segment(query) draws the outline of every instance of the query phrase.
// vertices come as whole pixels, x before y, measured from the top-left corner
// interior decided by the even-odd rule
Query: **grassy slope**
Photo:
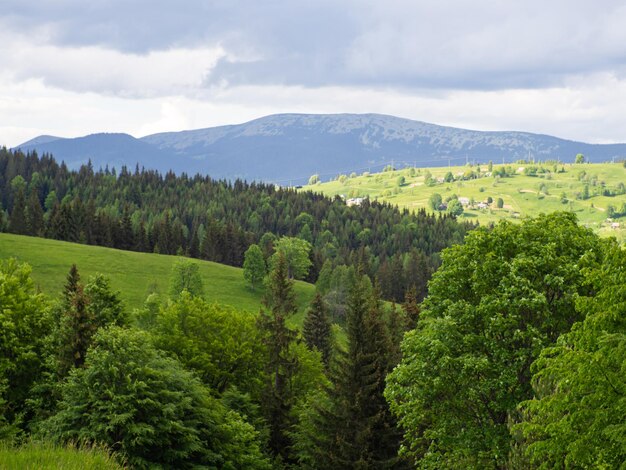
[[[313,186],[306,186],[302,189],[321,192],[327,195],[366,196],[411,209],[428,208],[429,197],[434,193],[439,193],[444,198],[455,193],[459,197],[474,198],[476,202],[485,201],[489,195],[496,201],[500,196],[504,201],[505,207],[480,210],[467,208],[463,217],[484,224],[504,219],[517,219],[543,212],[547,213],[559,210],[572,210],[577,214],[579,221],[604,235],[613,235],[622,240],[626,239],[626,220],[622,219],[619,230],[612,229],[606,221],[606,207],[612,204],[618,211],[626,200],[626,195],[612,197],[596,196],[586,200],[575,200],[576,192],[582,192],[584,183],[578,180],[579,173],[584,170],[589,175],[596,175],[598,182],[604,181],[609,188],[613,188],[620,182],[626,183],[626,170],[621,163],[607,164],[566,164],[564,173],[552,173],[551,179],[517,174],[510,178],[501,178],[497,183],[493,177],[487,176],[473,180],[444,183],[428,186],[424,184],[424,173],[429,170],[435,179],[442,177],[449,171],[456,175],[467,171],[468,167],[437,168],[419,169],[414,177],[409,176],[409,169],[348,178],[344,184],[334,181]],[[405,176],[406,183],[398,194],[383,194],[394,191],[399,176]],[[540,183],[546,184],[548,194],[539,194]],[[565,193],[570,202],[561,204],[561,193]],[[515,170],[526,165],[511,164]],[[487,170],[487,165],[481,165],[483,176]],[[554,165],[545,165],[551,171]],[[596,189],[590,185],[591,194]],[[494,165],[495,171],[500,165]]]
[[[179,258],[174,256],[140,253],[119,250],[2,233],[0,237],[0,259],[14,257],[31,265],[33,269],[32,276],[37,286],[52,298],[60,295],[67,274],[72,263],[76,264],[83,279],[96,273],[101,273],[110,278],[113,289],[120,291],[121,297],[129,309],[139,307],[143,302],[151,286],[155,285],[159,293],[167,293],[172,264]],[[199,264],[207,299],[252,312],[258,312],[261,302],[261,290],[252,291],[246,286],[241,269],[205,261],[193,260]],[[299,307],[299,312],[294,319],[297,324],[301,323],[304,309],[313,297],[314,286],[303,282],[296,282],[296,290]]]

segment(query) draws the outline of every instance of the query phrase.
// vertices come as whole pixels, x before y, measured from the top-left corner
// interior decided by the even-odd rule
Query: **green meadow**
[[[108,277],[114,290],[118,290],[126,306],[131,309],[141,306],[149,292],[167,293],[172,266],[179,257],[166,255],[131,252],[102,247],[77,244],[53,240],[2,233],[0,237],[0,259],[13,257],[32,266],[32,276],[37,287],[44,293],[52,297],[60,296],[68,272],[72,263],[76,264],[83,280],[92,274],[100,273]],[[198,264],[204,284],[205,296],[208,300],[255,313],[260,310],[262,294],[261,289],[251,290],[244,282],[242,269],[201,260],[192,260]],[[314,285],[298,281],[295,285],[299,308],[293,322],[300,324],[302,320],[304,311],[314,294]]]
[[[626,184],[626,168],[620,163],[592,164],[518,163],[504,165],[510,176],[500,177],[495,175],[504,166],[494,164],[491,173],[487,164],[468,166],[404,169],[371,174],[351,175],[340,175],[331,182],[305,186],[301,190],[310,190],[332,196],[341,195],[347,199],[367,196],[373,200],[383,201],[413,210],[424,208],[430,212],[429,199],[434,193],[439,193],[444,200],[453,195],[473,201],[474,205],[465,208],[461,219],[477,221],[483,225],[505,219],[518,220],[541,213],[548,213],[561,210],[572,211],[577,215],[580,223],[593,229],[603,236],[615,236],[621,240],[626,239],[626,215],[609,217],[609,206],[613,206],[618,213],[626,202],[626,194],[608,196],[602,194],[608,190],[618,191],[619,186]],[[494,201],[487,208],[478,208],[478,203],[487,201],[490,196]],[[502,198],[504,204],[502,208],[496,208],[497,198]],[[452,174],[454,181],[444,181],[448,171]],[[586,184],[589,192],[589,198],[582,199]],[[476,179],[465,178],[472,171]],[[529,174],[533,166],[537,171],[534,176]],[[430,184],[426,184],[430,175]]]

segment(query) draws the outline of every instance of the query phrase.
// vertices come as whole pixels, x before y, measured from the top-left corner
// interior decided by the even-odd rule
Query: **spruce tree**
[[[405,314],[406,322],[406,327],[408,331],[415,328],[417,324],[419,317],[420,309],[419,304],[417,298],[417,291],[415,286],[412,286],[405,294],[405,301],[402,305],[402,308]]]
[[[361,277],[355,284],[350,295],[346,324],[348,344],[347,351],[339,353],[330,373],[331,386],[326,392],[326,400],[319,403],[313,433],[307,437],[313,441],[314,468],[353,469],[386,469],[405,468],[407,463],[398,457],[401,435],[384,399],[385,376],[391,368],[390,343],[382,317],[381,305],[375,290],[372,296],[366,277]]]
[[[66,376],[72,368],[81,367],[84,363],[86,353],[97,327],[93,313],[88,307],[88,301],[75,264],[71,266],[64,289],[64,301],[57,338],[58,343],[58,375],[62,378]]]
[[[14,200],[13,207],[9,221],[9,231],[16,234],[28,234],[28,226],[26,216],[26,203],[23,189],[19,187]]]
[[[317,291],[306,314],[303,325],[303,337],[310,350],[318,350],[321,354],[324,365],[328,368],[331,354],[331,326],[328,318],[327,309],[323,299],[320,293]]]
[[[28,203],[27,212],[27,218],[28,230],[29,234],[35,236],[39,236],[42,234],[44,225],[43,211],[36,191],[32,190],[30,195]]]
[[[293,423],[291,412],[294,401],[294,397],[291,388],[291,380],[297,371],[298,367],[298,361],[292,350],[291,346],[297,338],[297,332],[287,326],[286,319],[296,312],[295,295],[293,285],[293,281],[288,278],[288,268],[286,258],[280,254],[269,276],[266,294],[263,303],[265,308],[261,310],[258,321],[259,328],[263,335],[263,341],[267,348],[268,353],[266,365],[266,382],[263,401],[264,414],[269,426],[269,446],[272,454],[280,460],[288,461],[288,452],[291,442],[287,432]]]

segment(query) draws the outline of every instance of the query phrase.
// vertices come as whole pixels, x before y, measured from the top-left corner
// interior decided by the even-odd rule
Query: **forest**
[[[475,226],[471,223],[460,223],[449,215],[435,216],[422,211],[414,213],[389,205],[367,200],[360,206],[349,207],[341,200],[260,183],[216,181],[209,177],[168,174],[137,168],[131,173],[127,168],[95,170],[88,164],[73,172],[50,156],[0,149],[0,229],[14,233],[144,252],[185,255],[235,266],[242,266],[246,250],[253,244],[260,245],[266,259],[272,254],[274,241],[283,236],[296,237],[308,243],[311,267],[305,279],[314,283],[326,263],[326,270],[340,266],[362,266],[364,273],[379,280],[383,298],[401,303],[408,288],[415,287],[420,299],[425,295],[427,281],[439,264],[439,253],[443,248],[462,242],[464,235]]]
[[[626,253],[613,237],[604,239],[578,224],[574,214],[563,212],[485,227],[458,224],[454,218],[414,214],[374,202],[351,208],[338,200],[261,185],[134,171],[69,171],[51,158],[3,151],[0,162],[6,230],[54,238],[79,233],[78,242],[190,254],[197,238],[199,255],[223,256],[228,250],[216,242],[214,227],[223,227],[229,244],[242,235],[235,250],[252,286],[263,291],[263,307],[254,315],[207,299],[193,256],[181,257],[172,270],[167,292],[149,294],[141,307],[129,311],[104,275],[84,276],[70,259],[64,289],[53,297],[36,290],[29,265],[10,258],[0,263],[0,462],[41,449],[55,449],[86,459],[106,460],[106,468],[433,469],[624,468],[626,448]],[[299,330],[289,322],[296,310],[294,277],[316,281],[317,290]],[[308,268],[298,271],[288,257],[293,240],[310,244]],[[403,292],[385,291],[385,261],[391,268],[395,258],[401,261],[390,286]],[[265,267],[258,286],[253,286],[253,259]],[[405,269],[414,252],[424,261]],[[67,233],[53,230],[75,223]]]

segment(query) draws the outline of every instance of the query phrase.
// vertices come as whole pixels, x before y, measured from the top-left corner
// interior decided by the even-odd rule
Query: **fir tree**
[[[32,236],[38,236],[42,234],[44,225],[43,211],[36,191],[32,190],[30,195],[28,203],[27,213],[27,217],[28,231]]]
[[[405,293],[405,302],[403,303],[402,308],[405,314],[406,324],[406,329],[409,330],[413,329],[416,327],[419,316],[420,311],[419,304],[417,298],[417,291],[414,285]]]
[[[64,301],[57,338],[58,342],[58,373],[59,377],[65,377],[72,368],[81,367],[84,363],[86,353],[97,327],[92,312],[88,307],[88,301],[75,264],[71,266],[64,289]]]
[[[382,318],[380,302],[375,291],[373,295],[369,293],[367,277],[363,277],[355,283],[350,295],[346,327],[348,350],[340,353],[331,371],[330,378],[332,384],[326,393],[327,400],[320,403],[312,435],[307,437],[313,441],[315,468],[364,469],[406,468],[406,463],[398,457],[401,435],[384,399],[385,376],[391,368],[390,343]]]
[[[287,431],[294,422],[290,413],[295,400],[291,388],[291,380],[298,368],[298,362],[292,350],[291,346],[297,338],[297,332],[287,326],[286,319],[296,312],[295,295],[293,287],[293,281],[288,278],[288,269],[285,257],[280,255],[269,277],[264,304],[266,311],[262,309],[258,321],[268,353],[266,368],[267,377],[263,400],[264,412],[269,428],[269,447],[274,456],[284,461],[288,460],[288,451],[291,444]]]
[[[16,234],[28,234],[28,227],[26,215],[26,203],[23,189],[19,187],[14,200],[13,207],[9,221],[9,231]]]
[[[305,317],[303,325],[303,337],[309,349],[313,350],[317,349],[321,354],[324,365],[328,368],[331,354],[331,326],[328,318],[327,309],[323,299],[320,293],[316,292],[314,299],[313,299]]]

